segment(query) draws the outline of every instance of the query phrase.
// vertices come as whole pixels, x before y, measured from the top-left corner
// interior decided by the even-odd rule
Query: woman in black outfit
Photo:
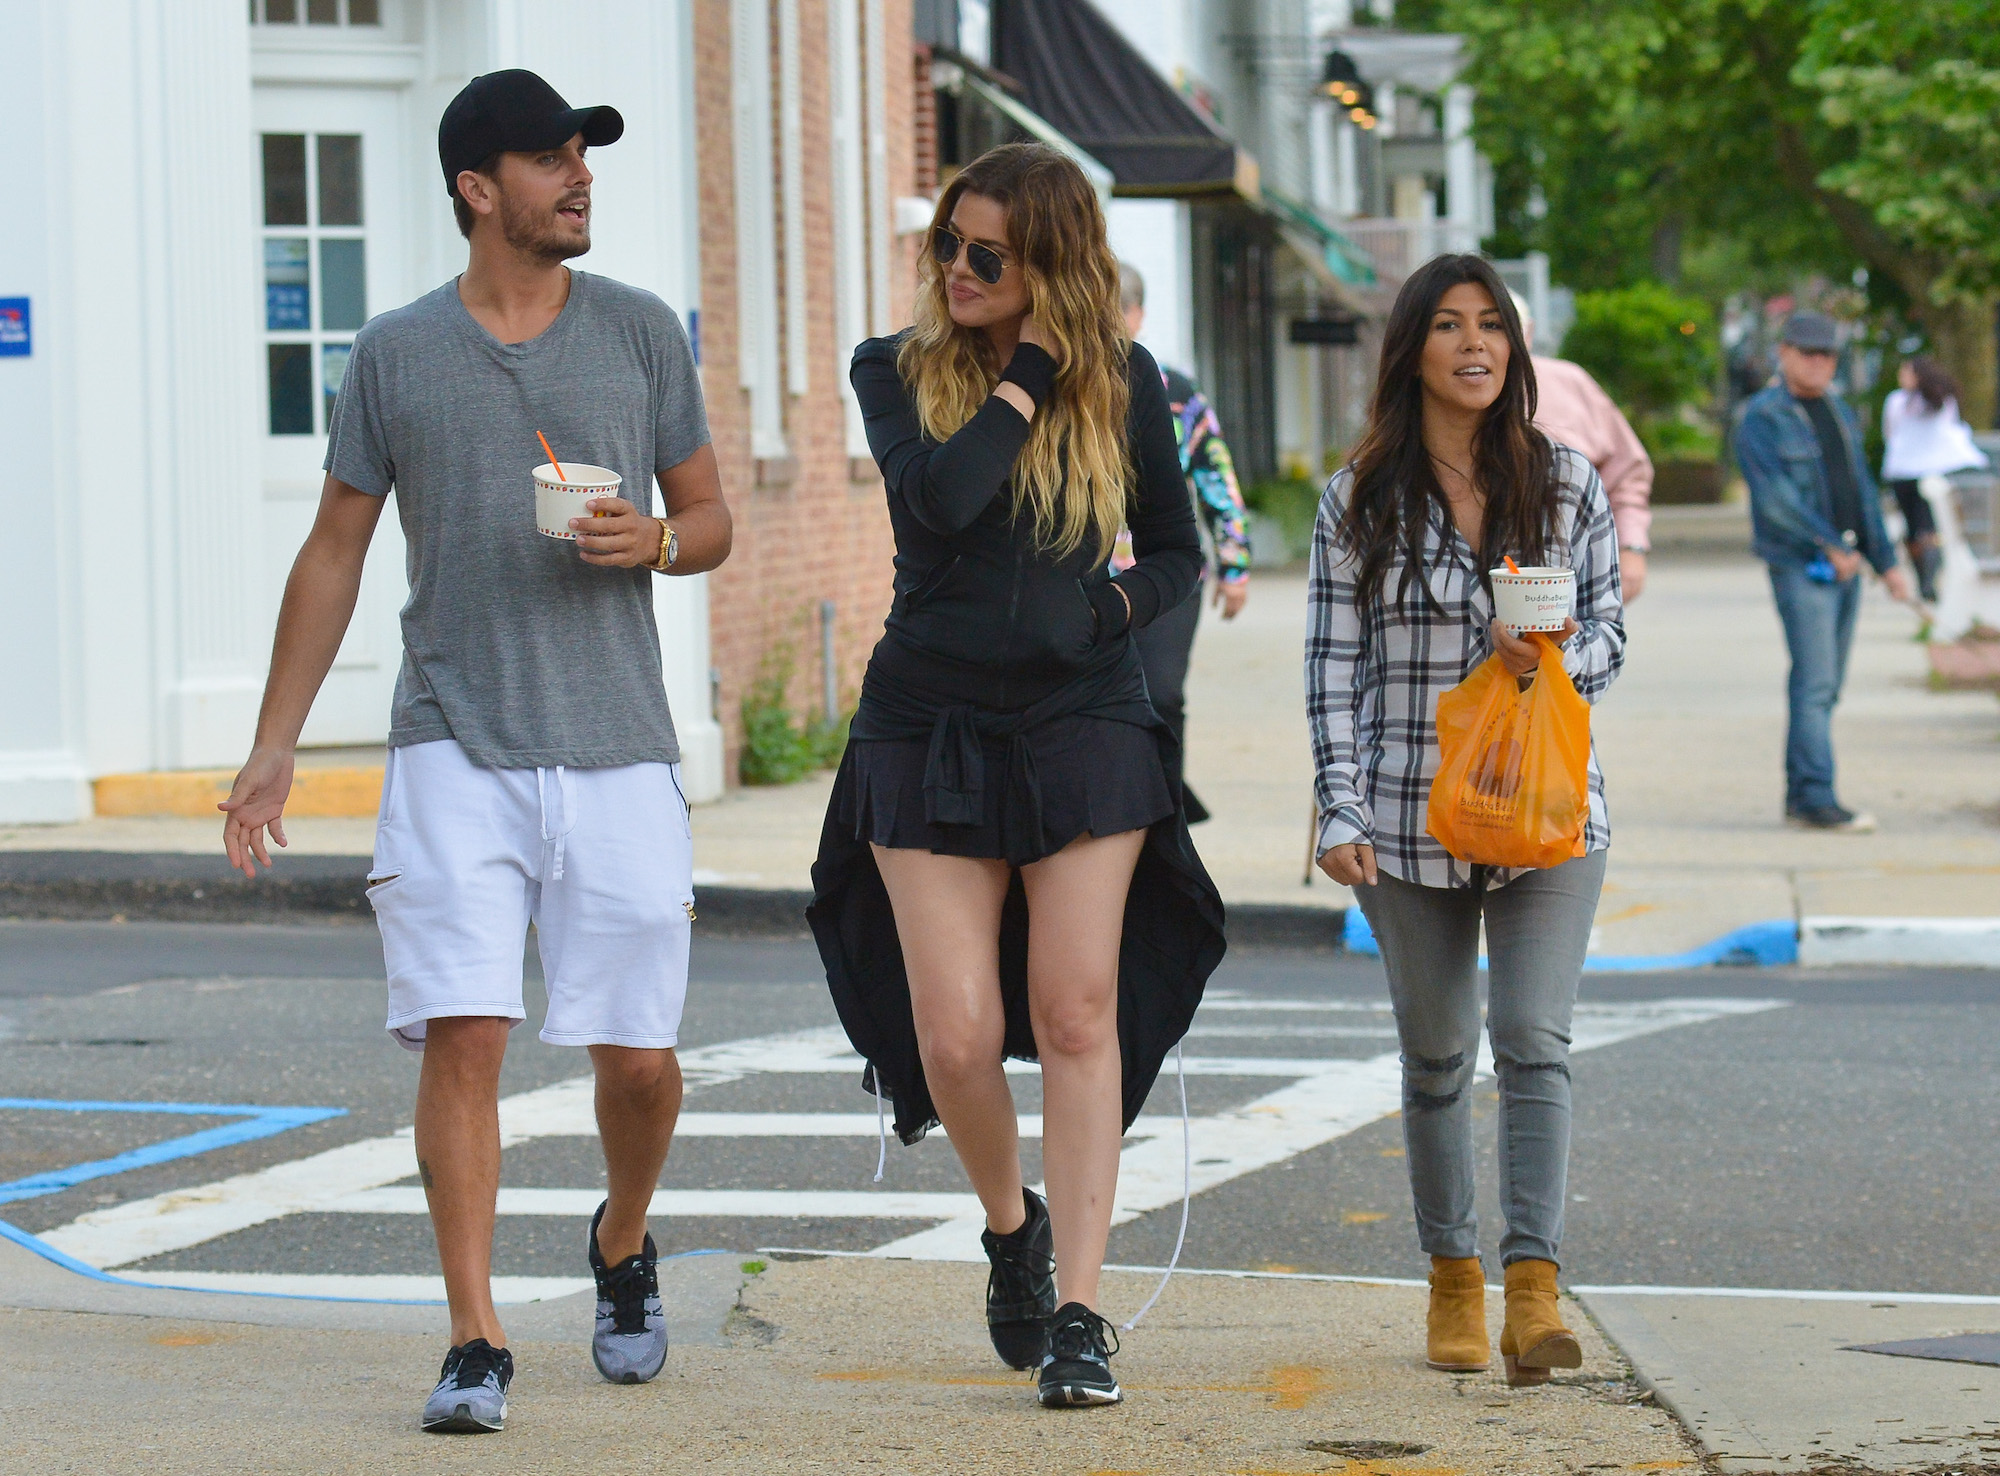
[[[1116,268],[1096,195],[1077,165],[1052,148],[1025,143],[991,150],[952,179],[935,210],[912,329],[858,347],[851,376],[885,485],[896,548],[894,601],[867,671],[823,833],[809,914],[844,1028],[869,1065],[864,1084],[893,1100],[898,1137],[912,1144],[941,1119],[985,1209],[989,1324],[996,1351],[1013,1367],[1039,1366],[1042,1404],[1113,1404],[1122,1396],[1107,1364],[1116,1340],[1095,1308],[1125,1128],[1136,1115],[1223,952],[1221,903],[1187,839],[1172,738],[1149,704],[1132,632],[1191,593],[1202,558],[1158,367],[1122,333]],[[1047,1201],[1023,1184],[1005,1057],[1041,1060]],[[1138,562],[1114,579],[1106,566],[1120,523],[1130,523]]]

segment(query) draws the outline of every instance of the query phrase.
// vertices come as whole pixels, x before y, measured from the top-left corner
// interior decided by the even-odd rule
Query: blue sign
[[[32,349],[30,299],[26,297],[0,298],[0,356],[30,356]]]

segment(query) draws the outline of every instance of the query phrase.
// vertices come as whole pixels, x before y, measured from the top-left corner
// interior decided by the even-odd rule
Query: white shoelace
[[[1159,1300],[1177,1266],[1184,1244],[1189,1221],[1191,1198],[1191,1124],[1187,1101],[1182,1043],[1176,1042],[1175,1051],[1183,1131],[1184,1185],[1182,1211],[1177,1239],[1169,1264],[1158,1285],[1142,1307],[1130,1320],[1120,1325],[1123,1331],[1131,1331]]]
[[[1175,1048],[1177,1076],[1183,1131],[1183,1204],[1175,1247],[1160,1282],[1146,1302],[1130,1320],[1120,1325],[1121,1330],[1131,1331],[1159,1300],[1177,1267],[1184,1245],[1190,1217],[1192,1178],[1191,1122],[1188,1105],[1182,1044],[1177,1042]],[[879,1089],[879,1083],[871,1076],[877,1107],[878,1129],[878,1162],[872,1182],[882,1182],[886,1165],[886,1101]]]

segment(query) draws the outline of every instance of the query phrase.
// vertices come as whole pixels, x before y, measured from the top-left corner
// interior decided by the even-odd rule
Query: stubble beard
[[[555,215],[555,207],[544,214],[513,206],[503,198],[501,204],[501,222],[504,240],[515,250],[552,265],[586,254],[592,248],[587,219],[580,234],[565,227]]]

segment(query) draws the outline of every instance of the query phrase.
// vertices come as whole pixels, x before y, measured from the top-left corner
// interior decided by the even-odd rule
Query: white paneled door
[[[292,562],[312,523],[322,485],[328,426],[355,333],[370,316],[406,302],[410,296],[402,90],[389,88],[259,85],[255,92],[253,155],[258,184],[254,244],[260,271],[258,366],[263,453],[266,609],[273,621]],[[394,505],[385,508],[371,549],[355,616],[302,736],[304,746],[383,742],[401,651],[398,614],[407,593],[402,535]]]

